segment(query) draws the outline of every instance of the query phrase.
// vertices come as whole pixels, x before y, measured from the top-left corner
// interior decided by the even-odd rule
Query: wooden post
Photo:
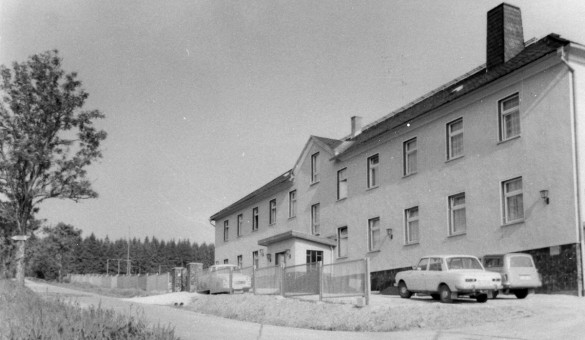
[[[252,280],[252,290],[254,295],[256,295],[256,265],[253,265]]]
[[[366,257],[365,260],[365,285],[364,289],[365,301],[366,305],[369,305],[370,299],[371,290],[370,275],[370,259]]]
[[[229,267],[229,294],[233,294],[234,290],[233,289],[233,267]]]
[[[318,270],[318,275],[319,293],[319,301],[322,301],[323,295],[323,268],[322,261],[319,261],[317,266]]]

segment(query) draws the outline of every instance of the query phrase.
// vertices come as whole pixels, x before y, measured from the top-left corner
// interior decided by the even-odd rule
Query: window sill
[[[464,155],[459,155],[461,156],[454,157],[446,160],[445,163],[448,163],[456,161],[460,159],[464,158]]]
[[[404,244],[404,246],[413,246],[418,245],[420,244],[418,240],[417,242],[407,243]]]
[[[504,225],[501,225],[502,228],[507,227],[514,226],[526,223],[524,219],[521,220],[515,221],[503,224]]]
[[[448,235],[448,238],[454,238],[462,236],[466,236],[466,232],[459,232],[461,233],[456,233]]]
[[[259,230],[257,229],[253,229],[252,232],[257,232]]]
[[[346,200],[348,198],[346,197],[342,197],[344,198],[340,198],[335,201],[337,202],[341,202]]]
[[[271,223],[267,226],[272,227],[273,227],[277,224],[275,223]]]
[[[371,250],[366,253],[367,254],[381,253],[380,252],[382,251],[379,249],[375,249],[377,250]]]
[[[498,145],[514,140],[518,139],[522,136],[520,135],[518,135],[504,140],[500,140],[497,144]]]
[[[313,186],[319,184],[320,181],[314,181],[316,182],[311,182],[309,186]]]
[[[365,190],[367,191],[373,190],[379,188],[379,185],[374,185],[376,186],[369,187]]]
[[[295,216],[291,216],[287,219],[290,220],[296,219],[296,214]]]
[[[403,175],[402,179],[403,178],[407,178],[415,175],[419,172],[415,172],[411,173]]]
[[[344,256],[340,257],[337,257],[337,260],[347,260],[348,258],[348,256]]]

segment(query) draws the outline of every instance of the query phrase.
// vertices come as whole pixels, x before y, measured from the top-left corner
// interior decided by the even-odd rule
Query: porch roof
[[[331,246],[336,246],[336,241],[331,239],[321,237],[300,232],[291,230],[278,234],[262,239],[258,240],[258,245],[263,246],[268,246],[272,244],[295,238],[326,245]]]

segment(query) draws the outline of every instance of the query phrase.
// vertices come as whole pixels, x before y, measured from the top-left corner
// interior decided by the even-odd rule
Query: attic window
[[[452,90],[451,92],[454,93],[458,92],[462,90],[464,86],[462,85],[461,85],[457,87]]]

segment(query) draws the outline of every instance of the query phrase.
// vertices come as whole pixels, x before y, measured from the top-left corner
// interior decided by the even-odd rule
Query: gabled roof
[[[344,154],[353,151],[359,146],[422,115],[430,112],[452,101],[470,93],[541,58],[557,51],[557,49],[571,42],[555,34],[549,35],[527,46],[516,56],[510,60],[490,70],[486,70],[485,66],[480,67],[448,84],[439,88],[363,128],[361,133],[353,138],[349,137],[347,139],[350,143],[341,150],[337,150],[338,155]]]
[[[218,212],[211,216],[210,219],[216,221],[216,220],[242,208],[245,207],[248,202],[267,193],[272,192],[272,190],[277,188],[284,183],[288,183],[292,182],[293,177],[292,170],[288,170],[283,174],[277,177],[268,183],[239,200]]]
[[[549,35],[525,47],[520,53],[510,60],[489,70],[481,66],[446,84],[382,118],[364,127],[361,133],[356,136],[348,136],[339,140],[315,136],[310,137],[293,168],[277,178],[214,215],[209,219],[213,220],[225,216],[244,206],[250,200],[271,190],[286,181],[292,181],[294,173],[309,149],[312,142],[318,144],[335,158],[349,153],[387,132],[397,128],[420,116],[430,113],[434,110],[485,86],[539,59],[556,52],[559,48],[572,43],[556,34]]]

